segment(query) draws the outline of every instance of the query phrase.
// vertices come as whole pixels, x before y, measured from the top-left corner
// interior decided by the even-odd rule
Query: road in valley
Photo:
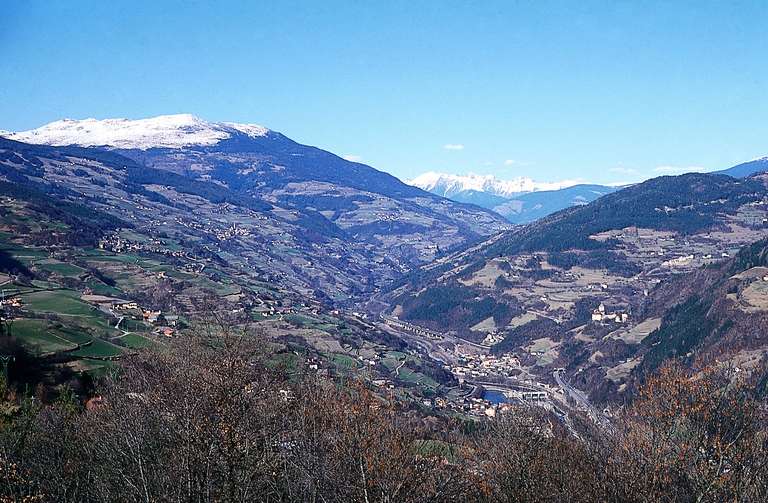
[[[606,416],[602,412],[592,405],[587,396],[584,392],[573,387],[567,380],[563,378],[563,372],[560,370],[556,370],[553,375],[557,383],[567,395],[571,397],[582,409],[586,410],[588,414],[598,426],[608,429],[612,429],[612,425]]]

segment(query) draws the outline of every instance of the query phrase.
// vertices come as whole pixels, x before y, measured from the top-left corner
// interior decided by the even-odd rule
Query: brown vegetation
[[[0,434],[0,495],[3,501],[244,501],[386,502],[491,501],[509,502],[570,501],[761,501],[767,496],[766,441],[762,403],[751,396],[746,382],[731,380],[725,371],[709,369],[695,374],[671,365],[649,380],[634,404],[621,414],[610,433],[578,426],[576,435],[543,410],[523,409],[477,426],[469,434],[444,417],[437,429],[395,400],[374,394],[361,382],[340,384],[265,366],[265,356],[240,336],[197,339],[161,352],[129,356],[118,373],[102,382],[99,402],[83,408],[73,395],[64,392],[54,404],[42,405],[32,397],[21,400],[18,410],[4,420]],[[579,417],[571,416],[571,425],[578,424]]]

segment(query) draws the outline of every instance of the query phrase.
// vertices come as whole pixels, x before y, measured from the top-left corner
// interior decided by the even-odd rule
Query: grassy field
[[[38,353],[52,353],[69,351],[71,355],[86,357],[96,357],[115,356],[120,354],[120,348],[100,339],[93,337],[81,328],[65,326],[57,322],[35,319],[18,319],[13,322],[12,329],[13,335],[17,337],[26,345]],[[76,349],[79,344],[81,349]]]
[[[50,272],[58,274],[62,276],[71,277],[78,277],[86,272],[85,270],[77,266],[59,261],[50,259],[36,262],[35,266]]]
[[[67,327],[59,326],[54,329],[54,333],[58,336],[73,343],[78,344],[85,344],[91,341],[92,337],[81,329],[76,328],[72,327]]]
[[[94,294],[110,296],[119,296],[123,294],[123,292],[117,288],[108,285],[94,278],[90,278],[85,284],[92,290]]]
[[[138,334],[129,334],[119,338],[120,342],[127,347],[133,349],[141,349],[155,347],[157,343],[145,337]]]
[[[91,261],[96,262],[118,262],[134,264],[139,263],[145,260],[141,257],[137,255],[133,254],[120,254],[118,255],[102,255],[96,256],[90,259]]]
[[[72,363],[71,365],[75,370],[88,373],[94,376],[99,377],[104,375],[116,368],[116,364],[114,362],[107,360],[97,360],[85,358]]]
[[[76,347],[76,344],[57,335],[49,329],[47,320],[23,319],[18,319],[13,322],[12,327],[12,334],[32,350],[37,353],[52,353],[70,350]]]
[[[176,279],[184,281],[187,280],[191,280],[196,277],[192,274],[191,274],[169,268],[166,272],[167,276]]]
[[[327,331],[334,328],[338,328],[336,324],[330,323],[326,320],[312,317],[300,314],[290,314],[285,316],[286,320],[300,327],[317,329]]]
[[[407,358],[407,355],[404,353],[396,351],[387,351],[383,356],[381,363],[391,371],[398,367],[403,360]]]
[[[89,317],[98,316],[97,309],[78,299],[79,295],[75,292],[67,290],[55,290],[53,291],[43,291],[23,294],[21,297],[25,308],[32,311],[44,313],[54,313],[73,316],[85,316]]]
[[[78,350],[70,352],[71,355],[86,358],[98,358],[119,356],[122,352],[121,348],[115,345],[100,339],[93,338],[92,343],[86,346],[83,346]]]
[[[38,250],[27,248],[4,247],[4,251],[6,251],[14,258],[26,265],[31,266],[33,262],[45,259],[49,256],[48,252],[44,250]]]
[[[440,385],[431,378],[423,374],[416,372],[405,366],[399,369],[399,378],[405,382],[409,382],[434,389]]]
[[[191,282],[207,290],[211,290],[218,295],[225,296],[240,293],[242,290],[238,285],[221,283],[215,282],[204,276],[199,276],[194,279]]]
[[[417,359],[404,353],[396,351],[387,351],[381,361],[384,366],[393,373],[397,368],[397,377],[403,381],[434,389],[440,385],[431,378],[419,372],[413,370],[406,365],[410,362],[418,363]],[[401,366],[404,360],[406,364]]]
[[[120,328],[126,331],[139,332],[145,332],[151,330],[151,325],[142,321],[137,320],[129,318],[125,318],[121,323]]]
[[[119,232],[121,238],[141,243],[146,243],[150,241],[147,236],[138,233],[128,229],[124,229]]]
[[[35,288],[33,289],[29,288],[25,288],[24,291],[34,291],[34,289],[54,289],[62,287],[57,283],[47,281],[39,280],[32,280],[31,283]]]
[[[348,355],[340,353],[331,353],[326,356],[335,365],[340,368],[345,369],[354,369],[358,367],[358,362],[352,357]]]

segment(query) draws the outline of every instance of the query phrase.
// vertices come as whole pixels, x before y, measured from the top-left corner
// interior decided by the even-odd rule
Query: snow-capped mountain
[[[101,168],[82,170],[67,162],[64,176],[58,163],[40,176],[48,162],[40,160],[30,172],[52,191],[61,183],[68,191],[88,187],[82,198],[93,198],[96,205],[112,204],[113,211],[122,218],[135,214],[155,223],[181,208],[189,218],[216,214],[217,221],[202,225],[201,243],[220,243],[219,215],[230,215],[240,228],[241,218],[252,219],[250,234],[227,240],[226,248],[234,257],[249,247],[265,276],[279,275],[305,296],[320,292],[334,299],[347,298],[391,281],[405,270],[432,260],[442,250],[458,247],[511,227],[502,216],[476,206],[450,201],[407,184],[391,175],[359,162],[351,162],[320,148],[300,144],[280,133],[252,124],[209,122],[185,113],[138,120],[116,119],[60,120],[34,130],[8,134],[0,140],[0,175],[17,180],[18,158],[59,159],[63,156],[97,159]],[[298,268],[293,265],[296,256],[311,266]],[[126,210],[126,197],[136,204]],[[9,159],[14,160],[7,169],[2,166]],[[104,182],[107,171],[113,180]]]
[[[269,129],[253,124],[242,124],[227,122],[208,122],[190,114],[176,114],[136,120],[120,119],[107,119],[103,120],[91,119],[78,120],[66,119],[56,121],[35,129],[14,133],[0,132],[0,136],[27,143],[57,146],[76,145],[88,147],[95,146],[105,146],[124,149],[177,148],[193,145],[214,145],[237,134],[242,134],[253,138],[267,136]]]
[[[566,180],[554,182],[538,182],[526,177],[519,177],[509,180],[501,180],[492,175],[481,175],[475,174],[457,175],[428,172],[406,183],[458,202],[474,204],[491,210],[503,216],[512,223],[521,224],[530,222],[570,206],[586,204],[607,193],[613,192],[616,188],[607,186],[586,184],[578,180]]]
[[[501,180],[492,175],[481,175],[477,174],[457,175],[433,172],[427,172],[407,182],[412,185],[441,196],[450,198],[460,193],[468,191],[481,192],[505,198],[510,198],[518,194],[546,190],[557,190],[583,183],[577,180],[566,180],[555,182],[538,182],[526,177],[519,177],[509,180]]]

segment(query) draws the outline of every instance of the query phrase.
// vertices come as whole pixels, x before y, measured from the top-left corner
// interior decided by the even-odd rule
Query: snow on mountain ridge
[[[193,145],[214,145],[238,133],[253,137],[263,137],[270,131],[266,128],[253,124],[242,124],[227,122],[208,122],[190,114],[176,114],[136,120],[122,119],[109,119],[99,120],[91,118],[82,120],[65,119],[56,121],[35,129],[20,132],[1,134],[7,138],[28,143],[61,146],[68,145],[91,146],[108,146],[117,148],[136,149],[144,150],[157,147],[178,148]]]
[[[584,182],[576,180],[566,180],[555,182],[539,182],[527,177],[519,177],[509,180],[501,180],[492,175],[482,175],[471,173],[464,175],[457,175],[433,172],[427,172],[407,182],[409,184],[445,197],[450,197],[460,192],[471,190],[508,198],[521,193],[549,190],[557,190],[576,185]]]

